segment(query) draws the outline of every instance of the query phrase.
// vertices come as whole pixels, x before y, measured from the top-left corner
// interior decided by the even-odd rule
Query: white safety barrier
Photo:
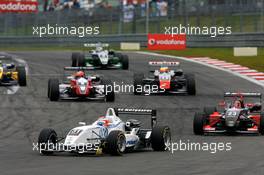
[[[127,43],[123,42],[121,43],[120,44],[120,49],[123,50],[140,50],[140,43]]]
[[[257,47],[234,47],[234,56],[257,56],[258,52],[257,49],[258,51]]]

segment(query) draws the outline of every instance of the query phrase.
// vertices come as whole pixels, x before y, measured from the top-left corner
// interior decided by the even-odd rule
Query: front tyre
[[[58,101],[60,96],[59,87],[59,80],[57,79],[50,79],[49,82],[48,87],[48,91],[49,95],[48,96],[51,102],[52,101]]]
[[[38,144],[40,153],[44,155],[49,155],[53,154],[53,152],[51,148],[53,147],[53,151],[55,149],[54,146],[56,145],[57,141],[57,134],[54,129],[48,128],[46,128],[42,130],[39,135],[38,140]]]
[[[217,108],[215,107],[204,107],[204,112],[205,116],[209,116],[215,112],[217,112]]]
[[[26,70],[24,66],[20,66],[16,67],[16,70],[18,74],[18,84],[21,86],[26,86],[27,85]]]
[[[129,59],[127,55],[122,55],[121,59],[122,58],[121,60],[122,64],[122,69],[127,70],[128,70],[129,66]]]
[[[186,79],[187,93],[190,95],[196,95],[196,90],[195,75],[193,74],[187,74],[185,75]]]
[[[114,86],[111,80],[109,80],[105,79],[107,80],[102,80],[102,84],[104,85],[105,101],[108,102],[114,102],[115,100]]]
[[[85,67],[86,65],[85,59],[85,55],[83,54],[79,54],[77,58],[77,66],[80,67]]]
[[[155,126],[152,130],[151,137],[151,141],[152,149],[155,151],[163,151],[167,150],[167,149],[170,145],[171,141],[171,137],[170,128],[167,126]]]
[[[193,123],[193,131],[195,135],[203,135],[204,133],[204,129],[203,129],[205,122],[205,115],[202,113],[195,113]]]
[[[143,88],[144,82],[143,84],[144,74],[142,73],[135,73],[134,76],[134,95],[141,95],[142,92],[143,94]]]
[[[81,53],[75,52],[73,53],[72,54],[72,67],[77,67],[77,59],[79,58],[80,54]]]
[[[260,115],[260,120],[258,129],[260,134],[263,135],[264,135],[264,114],[262,111]]]
[[[114,130],[113,132],[112,130],[106,139],[106,148],[105,152],[106,152],[112,155],[116,156],[120,156],[125,152],[126,146],[126,140],[125,136],[123,132],[118,130]]]

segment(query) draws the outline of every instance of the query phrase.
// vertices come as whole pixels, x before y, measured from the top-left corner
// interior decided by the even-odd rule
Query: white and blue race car
[[[148,109],[139,109],[117,108],[108,108],[105,116],[101,116],[93,123],[90,126],[83,122],[78,123],[81,125],[70,130],[66,136],[67,137],[58,137],[54,129],[49,128],[43,129],[40,133],[38,140],[39,152],[44,155],[49,155],[55,152],[87,153],[91,153],[100,154],[105,153],[113,155],[121,155],[125,152],[138,150],[147,148],[151,148],[155,151],[166,151],[171,142],[171,137],[170,128],[167,126],[157,126],[156,110]],[[148,129],[141,128],[141,123],[137,120],[133,119],[129,119],[125,122],[118,117],[122,114],[133,115],[151,115],[151,127]]]

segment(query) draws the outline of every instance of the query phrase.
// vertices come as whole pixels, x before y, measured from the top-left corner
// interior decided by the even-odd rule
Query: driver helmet
[[[169,68],[167,67],[161,67],[160,69],[160,73],[165,73],[169,72]]]
[[[239,108],[243,108],[243,101],[241,100],[235,100],[233,107],[236,108],[241,109]]]
[[[103,50],[103,47],[99,46],[97,48],[96,46],[96,51],[99,52]]]
[[[99,119],[97,123],[97,125],[102,126],[108,127],[110,124],[111,123],[109,119],[108,120],[105,116],[101,116],[100,118],[99,116]]]
[[[84,75],[86,74],[82,71],[77,71],[79,72],[76,72],[74,76],[76,77],[74,78],[78,78],[86,76]]]

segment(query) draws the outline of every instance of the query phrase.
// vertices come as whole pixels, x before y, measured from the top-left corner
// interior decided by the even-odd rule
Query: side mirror
[[[125,124],[127,128],[131,127],[131,122],[126,122]]]

